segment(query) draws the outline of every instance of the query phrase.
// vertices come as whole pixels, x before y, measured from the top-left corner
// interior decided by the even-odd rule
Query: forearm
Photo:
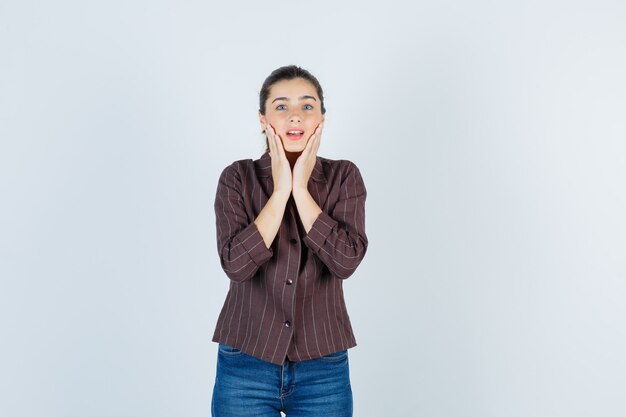
[[[294,188],[293,193],[294,198],[300,219],[306,232],[308,233],[312,227],[313,224],[322,211],[321,209],[312,197],[307,188]]]
[[[321,212],[310,231],[305,237],[303,241],[322,261],[337,278],[344,279],[348,278],[357,268],[364,256],[368,245],[367,237],[363,228],[359,228],[361,231],[351,228],[348,230],[345,224],[341,224],[326,213]]]
[[[316,215],[311,226],[307,228],[307,234],[302,241],[313,251],[335,276],[341,279],[348,278],[356,269],[366,253],[368,241],[365,231],[365,202],[367,193],[358,168],[352,163],[347,163],[342,180],[335,184],[330,184],[330,188],[339,187],[339,197],[326,202],[323,210]]]
[[[262,210],[254,221],[262,237],[267,248],[270,248],[272,243],[276,236],[281,224],[289,194],[274,192],[270,197]]]

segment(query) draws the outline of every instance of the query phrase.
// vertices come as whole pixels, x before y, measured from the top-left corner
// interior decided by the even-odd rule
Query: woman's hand
[[[272,126],[267,122],[265,130],[268,140],[270,150],[272,174],[274,186],[274,193],[279,193],[282,197],[287,197],[291,194],[292,184],[292,174],[290,164],[286,157],[280,137],[275,132]]]
[[[317,153],[320,145],[320,140],[323,127],[321,122],[308,140],[304,150],[295,163],[293,170],[293,180],[292,189],[295,193],[299,191],[306,191],[307,187],[308,181],[315,165]]]
[[[307,187],[308,181],[316,163],[316,158],[319,147],[321,134],[323,126],[320,123],[308,141],[302,153],[298,158],[294,166],[292,192],[299,216],[306,233],[310,233],[309,232],[319,215],[322,211],[309,192]]]
[[[280,138],[275,132],[271,125],[266,124],[265,129],[268,139],[270,151],[272,174],[274,185],[274,189],[272,194],[254,222],[267,248],[270,248],[279,230],[286,207],[287,202],[291,194],[292,177],[290,164],[286,157]]]

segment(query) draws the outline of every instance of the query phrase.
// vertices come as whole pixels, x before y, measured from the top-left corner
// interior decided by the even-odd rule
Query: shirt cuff
[[[240,233],[239,238],[242,245],[254,263],[258,266],[260,266],[269,260],[273,255],[273,251],[271,248],[267,248],[263,239],[254,221]]]
[[[307,246],[317,252],[324,244],[326,240],[331,233],[333,228],[339,223],[324,212],[320,212],[320,213],[314,222],[311,228],[303,240]]]

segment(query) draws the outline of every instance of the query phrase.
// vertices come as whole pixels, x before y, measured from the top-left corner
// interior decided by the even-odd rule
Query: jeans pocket
[[[322,361],[329,362],[337,362],[346,359],[348,354],[347,355],[347,350],[342,350],[331,354],[320,357],[321,362]]]
[[[223,344],[219,344],[218,348],[218,352],[225,355],[232,356],[242,355],[243,353],[242,351],[231,346]]]

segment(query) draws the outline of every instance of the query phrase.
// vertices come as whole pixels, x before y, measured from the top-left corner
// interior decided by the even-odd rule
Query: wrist
[[[285,189],[287,190],[274,190],[272,194],[273,197],[278,200],[286,202],[289,198],[291,193],[291,190]]]
[[[309,194],[309,192],[306,186],[298,186],[294,185],[292,192],[294,199],[301,198],[299,197],[304,197]]]

